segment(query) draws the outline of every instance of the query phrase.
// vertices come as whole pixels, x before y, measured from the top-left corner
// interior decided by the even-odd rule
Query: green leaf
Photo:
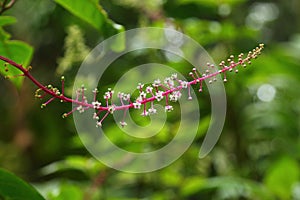
[[[125,31],[124,27],[118,24],[114,24],[113,22],[108,23],[111,25],[108,25],[114,27],[114,28],[117,32],[118,36],[117,34],[114,40],[111,44],[110,46],[113,51],[118,52],[123,51],[125,48],[125,33],[122,33]],[[115,34],[117,33],[112,32],[111,35]]]
[[[83,198],[83,189],[78,186],[67,184],[63,184],[60,189],[59,195],[56,197],[51,199],[56,200],[82,200]]]
[[[16,22],[16,18],[9,16],[0,16],[0,55],[8,58],[19,64],[23,64],[26,68],[28,64],[29,64],[33,54],[33,48],[27,44],[23,42],[19,41],[9,41],[10,35],[3,30],[2,26],[8,25],[12,24]],[[17,69],[14,67],[7,67],[8,71],[6,71],[5,67],[1,66],[4,62],[0,61],[0,73],[4,75],[4,76],[11,77],[10,80],[18,89],[21,85],[24,78],[25,77],[19,76],[22,73]]]
[[[3,197],[4,199],[15,200],[44,200],[44,199],[33,187],[22,180],[16,176],[2,169],[0,169],[0,197]]]
[[[92,0],[88,0],[84,1],[80,0],[55,0],[56,4],[57,3],[63,7],[74,15],[85,21],[101,32],[105,31],[104,30],[103,27],[108,24],[109,28],[113,28],[114,29],[118,32],[120,31],[118,27],[115,27],[115,25],[112,21],[107,18],[107,14],[106,13],[103,9],[98,3],[98,1]]]
[[[295,160],[291,158],[285,157],[273,164],[271,168],[266,175],[265,182],[268,188],[276,195],[281,199],[289,199],[291,198],[292,186],[298,181],[300,173],[299,171],[299,167],[296,160]]]
[[[84,21],[88,23],[101,33],[106,37],[108,37],[116,34],[121,33],[124,31],[124,27],[120,25],[115,23],[107,17],[107,13],[104,10],[99,4],[98,1],[94,0],[84,0],[86,1],[78,0],[55,0],[55,2],[63,7],[71,13]],[[125,39],[124,34],[120,34],[112,44],[111,49],[115,51],[122,51],[125,47]]]
[[[6,33],[3,29],[2,26],[13,24],[16,22],[16,18],[15,17],[7,16],[0,16],[0,41],[4,41],[9,39],[10,38],[10,34]]]
[[[177,3],[182,4],[193,3],[206,5],[215,6],[222,4],[227,4],[232,5],[240,3],[242,3],[246,0],[224,0],[220,1],[204,0],[176,0]]]
[[[0,42],[0,55],[8,58],[19,64],[23,65],[26,69],[27,68],[33,55],[33,48],[27,44],[23,42],[19,41],[3,41],[5,42]],[[9,66],[7,73],[2,65],[4,64],[2,60],[0,63],[0,73],[4,75],[5,76],[11,77],[10,80],[18,89],[21,85],[24,78],[24,77],[21,76],[17,77],[13,77],[22,74],[19,70],[14,67]]]
[[[47,175],[61,171],[74,170],[79,170],[88,175],[94,176],[95,174],[99,173],[99,171],[104,169],[105,167],[103,164],[96,160],[92,158],[79,156],[70,156],[60,161],[54,162],[44,167],[41,171],[43,175]]]
[[[16,23],[16,18],[11,16],[0,16],[0,26],[3,26],[12,24]]]
[[[181,188],[181,192],[183,196],[188,196],[196,193],[200,191],[205,184],[205,179],[201,177],[192,177],[188,179],[183,183],[183,184]]]
[[[87,22],[95,28],[101,31],[101,27],[102,27],[106,18],[106,14],[96,2],[97,1],[88,0],[84,1],[80,0],[55,0],[55,2],[59,4],[70,12],[74,15],[78,17]]]

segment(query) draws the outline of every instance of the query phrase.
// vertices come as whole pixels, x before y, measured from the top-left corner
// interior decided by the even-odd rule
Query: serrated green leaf
[[[0,169],[0,197],[3,197],[4,199],[15,200],[44,200],[44,198],[30,185],[11,173],[6,171],[2,169]]]

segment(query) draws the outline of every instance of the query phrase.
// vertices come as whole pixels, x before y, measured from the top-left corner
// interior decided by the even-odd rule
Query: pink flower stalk
[[[245,67],[249,64],[251,64],[251,60],[256,58],[260,55],[263,48],[264,48],[264,44],[260,44],[260,45],[248,53],[245,59],[243,52],[238,56],[238,60],[234,62],[234,57],[232,54],[227,60],[227,62],[221,61],[219,65],[221,69],[215,72],[210,72],[214,70],[207,69],[204,74],[199,73],[195,67],[189,74],[192,79],[194,79],[188,82],[178,79],[177,74],[173,74],[162,81],[158,79],[153,81],[152,85],[146,87],[141,83],[138,84],[137,88],[139,92],[139,96],[132,102],[130,94],[118,93],[118,97],[120,101],[120,105],[114,104],[112,99],[115,92],[109,88],[103,97],[105,101],[105,105],[102,106],[101,102],[97,98],[98,89],[93,90],[94,97],[92,102],[88,102],[85,93],[86,88],[83,86],[76,91],[76,98],[74,99],[65,96],[64,91],[65,79],[63,76],[61,79],[62,84],[61,91],[57,88],[50,85],[45,86],[34,78],[29,71],[30,67],[27,69],[11,60],[0,55],[0,60],[4,61],[7,70],[7,64],[18,69],[23,73],[18,76],[24,76],[30,79],[38,88],[35,94],[36,98],[44,99],[49,94],[51,98],[41,105],[42,108],[46,106],[51,102],[56,99],[60,100],[62,102],[68,102],[77,105],[74,109],[67,113],[62,114],[64,118],[77,111],[81,113],[88,109],[94,109],[93,119],[95,119],[97,128],[102,126],[104,120],[109,114],[113,114],[114,111],[123,111],[124,113],[122,121],[120,123],[123,128],[128,123],[125,122],[127,110],[132,109],[142,109],[141,116],[146,116],[154,114],[157,112],[153,105],[153,101],[162,101],[165,97],[165,111],[170,112],[174,109],[170,102],[176,102],[181,98],[183,89],[188,89],[188,100],[192,100],[191,91],[191,85],[199,85],[199,92],[203,92],[203,81],[208,80],[209,84],[217,81],[216,76],[222,73],[224,82],[227,82],[226,72],[234,70],[237,74],[238,72],[237,66],[241,66]],[[215,68],[214,64],[207,63],[208,67],[211,69]],[[104,111],[105,113],[100,120],[100,114]],[[149,103],[150,107],[146,105]]]

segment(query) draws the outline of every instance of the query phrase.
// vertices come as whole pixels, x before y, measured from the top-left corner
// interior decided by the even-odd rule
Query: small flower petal
[[[134,102],[133,105],[135,109],[140,109],[141,107],[141,103],[139,102]]]
[[[121,121],[123,122],[120,122],[121,126],[123,127],[127,126],[127,123],[125,121]]]
[[[165,112],[169,112],[173,110],[173,106],[169,105],[166,105],[165,108]]]
[[[158,111],[154,108],[149,108],[148,111],[149,114],[156,114],[157,112]]]

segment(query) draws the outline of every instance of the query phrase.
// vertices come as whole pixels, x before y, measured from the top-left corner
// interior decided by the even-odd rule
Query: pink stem
[[[0,60],[2,60],[6,62],[20,70],[24,75],[25,76],[31,80],[35,85],[46,93],[52,96],[65,102],[68,102],[88,108],[95,108],[92,104],[84,102],[85,101],[80,101],[77,99],[72,99],[65,96],[63,95],[65,94],[59,95],[57,94],[43,85],[32,76],[29,71],[22,66],[9,59],[2,56],[0,56]],[[210,74],[206,74],[205,76],[199,77],[192,76],[194,80],[188,82],[188,87],[190,90],[190,86],[196,84],[212,77],[215,77],[220,74],[225,74],[225,72],[233,69],[237,66],[239,65],[243,65],[245,62],[249,60],[245,59],[244,60],[240,60],[236,63],[232,62],[229,66]],[[182,89],[182,85],[169,89],[166,88],[161,85],[163,88],[168,89],[161,95],[166,96],[167,96],[171,93]],[[125,105],[115,106],[115,110],[126,110],[130,108],[134,107],[132,102],[130,101],[129,100],[129,104]],[[140,103],[145,105],[148,101],[149,102],[155,101],[155,96],[151,96],[153,97],[143,99]],[[105,106],[101,106],[97,109],[100,111],[104,110],[108,111],[109,110],[108,99],[106,99],[106,108]],[[158,90],[157,86],[155,89]],[[108,114],[107,112],[106,115]]]

